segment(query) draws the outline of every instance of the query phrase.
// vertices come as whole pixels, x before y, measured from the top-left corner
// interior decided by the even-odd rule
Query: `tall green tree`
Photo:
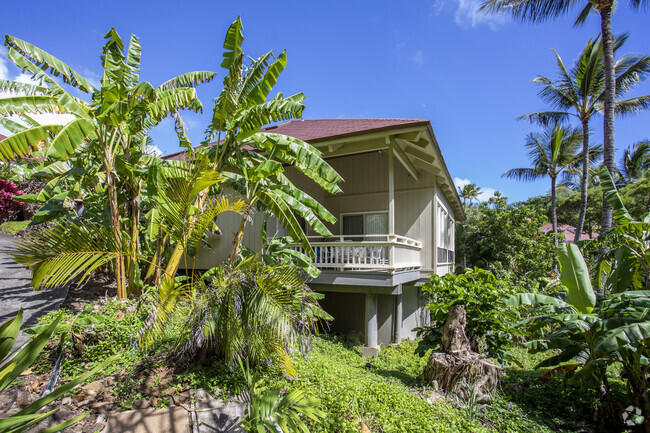
[[[0,116],[4,117],[3,126],[12,128],[14,135],[0,142],[0,160],[12,160],[29,155],[41,157],[53,163],[62,162],[80,154],[97,163],[99,173],[94,173],[98,188],[104,190],[110,214],[111,245],[118,251],[128,251],[114,256],[118,297],[123,298],[135,289],[136,269],[135,257],[139,253],[138,224],[142,166],[151,163],[151,159],[143,159],[143,149],[147,142],[147,131],[170,115],[177,116],[180,109],[200,111],[202,106],[196,95],[194,85],[211,80],[215,73],[203,71],[193,72],[176,77],[157,87],[139,79],[141,47],[137,38],[132,35],[127,47],[115,29],[111,29],[105,36],[106,42],[101,52],[103,72],[98,88],[60,60],[34,45],[8,35],[5,40],[9,58],[38,84],[27,84],[9,81],[0,81],[0,89],[14,94],[0,100]],[[74,117],[67,125],[38,125],[29,115],[41,113],[67,113]],[[89,96],[89,102],[74,96],[65,90],[55,77]]]
[[[478,200],[478,196],[480,195],[481,191],[479,187],[475,184],[471,183],[463,186],[462,188],[458,186],[458,191],[459,195],[463,200],[463,204],[466,205],[468,201],[471,207],[473,200]]]
[[[582,140],[582,133],[576,128],[564,127],[557,124],[551,128],[547,128],[542,134],[532,133],[527,136],[525,144],[532,167],[528,168],[514,168],[503,173],[502,177],[526,181],[532,181],[547,177],[551,178],[551,208],[553,233],[555,237],[555,244],[558,244],[557,235],[556,186],[558,178],[562,175],[575,171],[581,160],[579,151]]]
[[[510,15],[517,19],[537,23],[566,14],[576,6],[583,6],[575,22],[575,26],[584,23],[591,11],[597,11],[601,19],[601,27],[605,81],[605,92],[603,104],[604,126],[604,164],[612,176],[616,174],[614,129],[614,125],[616,90],[616,77],[614,55],[614,40],[612,30],[612,13],[615,6],[615,0],[590,0],[586,1],[570,0],[488,0],[481,5],[481,10],[491,13],[501,13]],[[603,228],[608,229],[612,223],[612,210],[603,196]],[[630,0],[629,4],[634,10],[650,4],[650,0]],[[646,99],[644,103],[647,107],[650,102]]]
[[[619,167],[620,178],[623,184],[626,185],[642,179],[644,174],[650,170],[650,140],[643,140],[625,149],[624,154],[621,160]]]
[[[601,37],[587,41],[587,45],[576,60],[572,68],[568,70],[559,54],[555,53],[560,78],[556,82],[545,76],[538,76],[532,81],[540,87],[538,94],[542,99],[558,111],[550,111],[530,113],[520,118],[547,125],[559,121],[567,121],[571,118],[576,118],[582,126],[583,148],[582,174],[580,183],[581,195],[580,211],[576,229],[576,241],[580,240],[580,235],[583,231],[588,199],[589,172],[592,162],[589,158],[589,139],[590,135],[589,122],[594,115],[602,111],[605,98],[605,75]],[[617,107],[621,113],[631,113],[648,107],[648,96],[621,100],[621,97],[632,87],[647,77],[650,72],[650,56],[624,56],[615,63]],[[614,41],[614,52],[618,51],[629,37],[626,33]]]

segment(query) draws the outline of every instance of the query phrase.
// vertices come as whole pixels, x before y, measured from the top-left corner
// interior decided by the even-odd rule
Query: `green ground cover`
[[[377,358],[362,359],[360,342],[327,335],[314,338],[312,351],[306,356],[293,356],[299,376],[291,381],[270,365],[258,367],[269,386],[280,386],[288,390],[304,387],[321,400],[323,409],[328,415],[324,421],[310,427],[313,432],[359,432],[359,421],[365,422],[373,432],[497,432],[504,433],[527,432],[535,433],[580,431],[590,427],[583,421],[590,418],[595,398],[591,393],[563,384],[562,377],[553,376],[549,382],[539,381],[544,370],[531,370],[532,366],[543,358],[545,354],[529,355],[525,350],[517,349],[513,352],[524,367],[506,367],[500,391],[488,405],[477,402],[459,403],[452,399],[430,402],[431,388],[422,383],[419,375],[428,358],[415,355],[417,341],[405,341],[401,344],[383,349]],[[132,338],[147,315],[144,309],[134,313],[135,303],[111,302],[86,314],[89,318],[69,324],[73,316],[64,312],[66,324],[61,333],[72,331],[83,339],[66,349],[67,356],[63,365],[63,379],[72,377],[117,353],[117,359],[102,373],[102,377],[118,374],[119,379],[113,390],[123,409],[129,408],[139,399],[159,396],[141,386],[147,381],[157,386],[161,380],[170,380],[161,387],[181,390],[190,387],[207,389],[218,396],[231,397],[243,391],[243,376],[238,370],[231,371],[220,363],[188,364],[169,363],[159,354],[164,353],[165,341],[145,351],[133,349]],[[58,337],[41,357],[38,367],[42,373],[50,370],[58,352]],[[147,374],[166,369],[173,370],[172,379],[147,378]],[[54,319],[54,313],[43,318],[46,323]],[[161,398],[159,405],[169,404]]]
[[[19,232],[26,229],[30,222],[31,221],[7,221],[0,224],[0,233],[5,233],[11,235],[15,235]]]

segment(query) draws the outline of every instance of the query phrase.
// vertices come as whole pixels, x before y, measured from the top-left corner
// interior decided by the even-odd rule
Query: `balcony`
[[[400,235],[380,235],[375,234],[362,236],[357,235],[349,236],[337,236],[326,238],[312,236],[308,237],[315,255],[313,265],[322,270],[353,271],[375,271],[391,273],[402,271],[419,269],[421,265],[420,260],[421,242]],[[286,248],[305,253],[304,249],[298,244],[289,244]]]

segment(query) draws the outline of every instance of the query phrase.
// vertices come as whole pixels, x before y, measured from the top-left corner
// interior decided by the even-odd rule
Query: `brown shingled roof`
[[[264,128],[259,132],[269,132],[283,134],[312,143],[346,137],[409,127],[424,126],[428,125],[429,121],[420,119],[309,119],[305,120],[294,120],[280,125]]]
[[[302,140],[310,143],[314,143],[384,131],[413,127],[424,126],[428,125],[430,121],[419,119],[307,119],[305,120],[294,120],[278,125],[271,126],[261,129],[260,132],[276,133],[282,134]],[[163,157],[168,160],[182,160],[186,151],[180,151]]]
[[[7,137],[1,134],[0,135],[0,141],[4,140],[6,137],[7,139]]]

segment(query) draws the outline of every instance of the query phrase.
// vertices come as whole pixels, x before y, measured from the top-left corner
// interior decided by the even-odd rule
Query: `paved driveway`
[[[14,251],[15,238],[7,235],[0,234],[0,325],[15,316],[21,307],[23,308],[23,328],[35,325],[38,317],[52,311],[56,311],[64,300],[67,294],[67,287],[63,289],[53,289],[34,291],[30,284],[31,276],[29,269],[14,262],[7,254]],[[22,332],[17,341],[22,342],[27,338]]]

